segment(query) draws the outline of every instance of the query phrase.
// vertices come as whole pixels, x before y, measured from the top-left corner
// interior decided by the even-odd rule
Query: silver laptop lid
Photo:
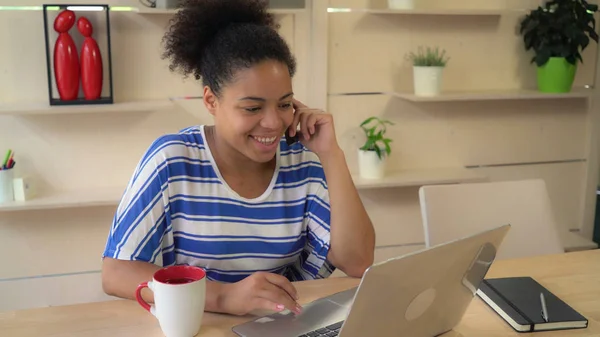
[[[340,332],[339,337],[352,337],[375,336],[382,337],[403,335],[414,337],[430,337],[439,335],[450,330],[458,324],[472,300],[476,290],[495,258],[496,253],[511,226],[504,225],[497,228],[385,261],[371,266],[364,274],[347,318]]]

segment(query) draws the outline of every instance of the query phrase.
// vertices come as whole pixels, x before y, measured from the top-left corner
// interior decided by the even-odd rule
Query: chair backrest
[[[564,252],[544,180],[530,180],[422,186],[419,193],[426,247],[432,246],[472,234],[479,231],[510,223],[511,228],[497,255],[497,259],[523,257]]]

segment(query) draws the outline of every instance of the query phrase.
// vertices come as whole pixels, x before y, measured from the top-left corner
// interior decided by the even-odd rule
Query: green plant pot
[[[540,92],[553,93],[561,93],[570,92],[573,84],[577,68],[577,64],[573,65],[568,62],[565,58],[557,57],[551,57],[545,65],[537,67],[537,75],[538,89]]]

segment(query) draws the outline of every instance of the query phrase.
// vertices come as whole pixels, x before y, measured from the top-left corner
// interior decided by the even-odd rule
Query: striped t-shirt
[[[248,199],[240,196],[228,186],[221,176],[205,139],[204,126],[195,126],[183,130],[178,133],[161,136],[148,149],[138,164],[116,211],[103,255],[117,259],[145,261],[161,266],[185,264],[202,267],[206,270],[208,279],[225,282],[236,282],[257,271],[265,271],[284,275],[291,281],[328,277],[335,269],[326,259],[330,244],[330,209],[327,185],[323,169],[317,156],[299,143],[289,146],[282,137],[277,154],[277,164],[273,178],[267,190],[258,198]]]

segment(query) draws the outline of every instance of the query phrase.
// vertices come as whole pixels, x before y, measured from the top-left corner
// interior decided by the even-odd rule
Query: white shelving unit
[[[412,93],[391,93],[392,96],[413,102],[442,102],[465,101],[477,101],[500,100],[523,100],[546,99],[588,99],[593,91],[589,89],[575,89],[571,92],[567,93],[545,93],[534,90],[507,90],[485,91],[443,92],[437,96],[427,97],[417,96]]]
[[[105,188],[103,189],[72,191],[63,191],[36,196],[30,200],[19,202],[18,201],[0,204],[0,212],[18,211],[44,210],[65,208],[88,207],[113,206],[117,205],[125,188]]]
[[[383,179],[365,179],[361,178],[357,175],[353,177],[355,185],[359,190],[364,189],[403,187],[419,186],[435,184],[449,184],[456,183],[479,182],[487,180],[486,176],[470,169],[458,168],[441,168],[439,169],[431,169],[409,170],[393,172],[389,172]]]
[[[112,113],[147,112],[171,108],[176,105],[169,99],[163,100],[134,101],[130,102],[119,102],[111,104],[70,105],[51,106],[47,103],[41,102],[30,102],[16,103],[0,104],[0,115],[43,115],[68,114]]]

